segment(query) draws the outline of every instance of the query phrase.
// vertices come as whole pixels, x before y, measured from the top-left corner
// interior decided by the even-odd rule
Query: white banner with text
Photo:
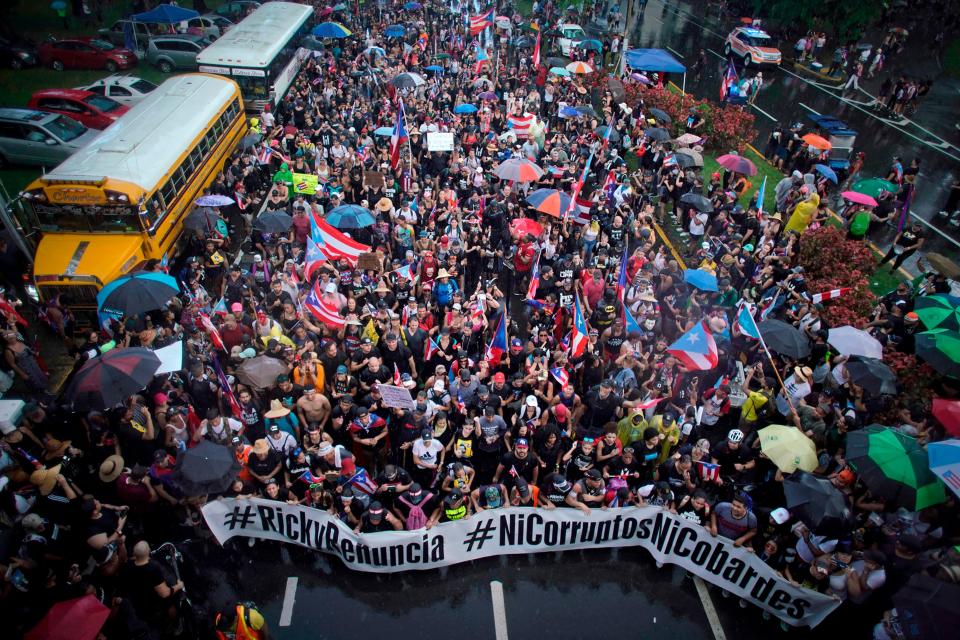
[[[594,511],[588,516],[575,509],[546,510],[516,507],[484,511],[463,520],[440,524],[430,529],[357,534],[348,524],[322,510],[261,499],[222,499],[204,505],[203,516],[220,544],[236,536],[253,537],[295,544],[333,555],[353,570],[383,573],[431,569],[492,556],[597,548],[641,546],[659,562],[675,564],[713,584],[756,605],[793,626],[815,626],[840,604],[839,600],[792,584],[752,554],[724,537],[712,537],[704,527],[657,507],[648,506]]]

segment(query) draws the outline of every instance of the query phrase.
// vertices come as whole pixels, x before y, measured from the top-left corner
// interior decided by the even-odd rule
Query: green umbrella
[[[960,298],[945,294],[939,294],[930,296],[922,296],[916,299],[914,310],[928,329],[940,328],[941,329],[960,330]]]
[[[948,329],[938,328],[933,330],[916,334],[915,341],[915,354],[941,374],[960,379],[960,333]]]
[[[860,478],[873,493],[895,501],[900,505],[915,511],[944,502],[946,498],[944,485],[930,469],[927,453],[914,439],[895,430],[881,425],[871,425],[862,430],[850,432],[847,437],[846,459],[850,466],[859,474]]]
[[[439,53],[434,55],[434,58],[444,60],[444,59],[448,59],[450,58],[450,54],[444,53]]]
[[[874,198],[878,197],[882,191],[893,193],[899,192],[899,188],[896,184],[880,178],[869,178],[860,180],[852,185],[852,190],[856,192],[870,196]]]

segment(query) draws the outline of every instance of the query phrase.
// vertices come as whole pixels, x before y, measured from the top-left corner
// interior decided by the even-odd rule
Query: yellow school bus
[[[194,208],[194,202],[213,181],[245,133],[244,107],[237,84],[229,79],[209,74],[186,74],[169,79],[88,144],[50,172],[31,183],[21,195],[33,214],[33,225],[42,234],[35,253],[33,278],[40,298],[46,300],[58,295],[72,308],[95,308],[97,292],[106,284],[152,259],[164,260],[174,255],[186,215]]]

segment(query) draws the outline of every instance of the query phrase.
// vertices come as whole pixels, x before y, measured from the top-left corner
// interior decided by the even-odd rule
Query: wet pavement
[[[930,222],[928,249],[956,255],[960,252],[960,231],[937,216],[951,183],[960,177],[960,132],[955,128],[960,82],[942,75],[923,44],[926,33],[919,31],[908,38],[906,52],[874,79],[862,82],[863,91],[841,96],[841,89],[812,77],[798,73],[786,62],[781,69],[763,70],[765,83],[753,109],[758,135],[753,145],[762,150],[769,134],[778,123],[787,126],[795,121],[811,124],[807,115],[816,113],[838,117],[858,132],[855,149],[866,153],[864,176],[885,176],[895,155],[902,156],[905,166],[914,156],[922,159],[912,213]],[[644,9],[634,4],[630,47],[657,47],[669,49],[686,65],[692,65],[700,49],[706,50],[710,64],[698,81],[688,74],[685,88],[698,96],[716,100],[726,61],[722,53],[724,40],[733,26],[732,20],[718,21],[715,16],[705,16],[702,3],[649,1]],[[918,76],[935,78],[933,88],[912,120],[895,122],[876,113],[869,107],[885,74],[898,73],[904,69]],[[887,247],[895,232],[891,227],[874,238],[878,245]],[[780,43],[785,62],[792,56],[792,43]],[[829,40],[825,49],[833,51]]]

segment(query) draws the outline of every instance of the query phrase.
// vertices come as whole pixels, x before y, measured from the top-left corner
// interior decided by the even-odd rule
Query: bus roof
[[[197,55],[197,65],[223,65],[247,67],[266,67],[284,47],[290,38],[313,13],[313,8],[302,4],[286,2],[268,2],[258,8],[238,24],[231,28],[211,45]]]
[[[145,191],[151,191],[178,160],[188,145],[208,131],[209,124],[239,90],[231,79],[205,74],[185,74],[168,79],[88,144],[44,176],[41,181],[69,180],[74,181],[86,180],[95,181],[106,178],[124,181],[140,186]]]

